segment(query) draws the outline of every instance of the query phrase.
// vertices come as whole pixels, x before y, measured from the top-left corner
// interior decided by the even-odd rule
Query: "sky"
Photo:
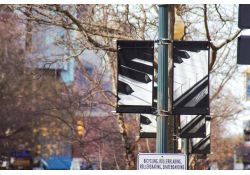
[[[243,134],[243,122],[249,120],[250,120],[250,101],[246,99],[246,76],[245,70],[248,69],[250,69],[250,66],[244,65],[239,65],[238,67],[239,73],[237,77],[228,82],[227,86],[235,96],[239,97],[244,107],[248,110],[246,110],[242,112],[238,115],[236,120],[227,122],[227,126],[231,128],[227,130],[230,132],[227,134]],[[250,31],[249,34],[250,36]]]
[[[236,135],[241,134],[243,134],[243,125],[244,121],[250,120],[250,100],[247,100],[246,97],[246,75],[245,71],[248,69],[250,69],[250,66],[246,65],[238,65],[238,71],[239,73],[233,77],[233,79],[228,82],[227,86],[235,96],[239,97],[245,108],[249,109],[242,112],[238,115],[236,120],[227,122],[226,125],[228,132],[228,136],[236,134]],[[246,29],[242,31],[241,35],[249,35],[250,37],[250,29]]]

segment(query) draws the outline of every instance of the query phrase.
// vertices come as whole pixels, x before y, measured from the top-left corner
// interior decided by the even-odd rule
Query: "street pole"
[[[172,122],[174,122],[173,127],[174,130],[173,135],[173,153],[177,153],[178,142],[177,137],[177,117],[179,116],[176,115],[174,116],[172,117],[174,117],[174,121]]]
[[[184,154],[186,154],[187,158],[187,170],[189,170],[189,140],[190,139],[187,138],[183,139],[183,144],[184,142],[183,147],[184,151],[183,149]]]
[[[190,143],[188,137],[186,140],[186,148],[187,162],[187,170],[189,170],[189,162],[190,164],[189,159],[189,145]]]
[[[157,100],[158,98],[158,104],[157,108],[158,112],[157,123],[157,127],[156,148],[156,152],[159,153],[167,153],[168,149],[168,145],[169,141],[168,136],[168,118],[167,114],[168,108],[168,45],[165,40],[169,38],[168,37],[169,31],[168,32],[169,14],[168,16],[169,5],[159,5],[159,38],[158,59],[158,95]]]

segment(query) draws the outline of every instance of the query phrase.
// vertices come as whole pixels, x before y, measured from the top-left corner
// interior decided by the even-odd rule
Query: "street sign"
[[[173,154],[165,153],[167,154],[153,153],[140,153],[138,154],[137,163],[137,169],[140,170],[186,170],[187,168],[187,161],[186,155],[182,154]]]
[[[154,59],[154,41],[130,41],[119,40],[117,43],[117,57],[118,61],[117,72],[117,103],[116,112],[121,113],[151,113],[152,108],[153,104],[153,93],[154,71],[153,63]]]

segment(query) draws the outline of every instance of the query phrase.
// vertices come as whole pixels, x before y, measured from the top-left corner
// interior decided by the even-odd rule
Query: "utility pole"
[[[185,155],[186,153],[187,159],[187,170],[189,170],[189,146],[190,142],[189,144],[189,138],[185,138],[184,140],[183,138],[183,146],[184,150],[183,151]]]
[[[169,55],[168,44],[171,43],[170,37],[169,23],[170,25],[170,5],[159,5],[159,38],[158,59],[158,104],[157,108],[158,112],[157,123],[157,127],[156,148],[156,152],[159,153],[167,153],[169,150],[168,146],[171,141],[169,135],[169,129],[168,120],[169,122],[168,115],[169,95],[168,91],[169,83],[168,75],[169,77],[168,66],[168,59]]]

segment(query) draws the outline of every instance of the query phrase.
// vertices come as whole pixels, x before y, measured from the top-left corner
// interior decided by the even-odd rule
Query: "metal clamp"
[[[163,116],[163,117],[171,115],[172,114],[168,111],[162,110],[157,110],[156,113],[157,111],[157,116]]]
[[[165,45],[173,43],[173,40],[171,40],[167,38],[163,38],[153,41],[159,45]]]
[[[160,109],[162,110],[158,110],[157,108],[152,108],[151,110],[151,114],[158,116],[156,117],[161,116],[165,116],[174,115],[170,112],[165,110]],[[162,114],[164,115],[161,115]]]

